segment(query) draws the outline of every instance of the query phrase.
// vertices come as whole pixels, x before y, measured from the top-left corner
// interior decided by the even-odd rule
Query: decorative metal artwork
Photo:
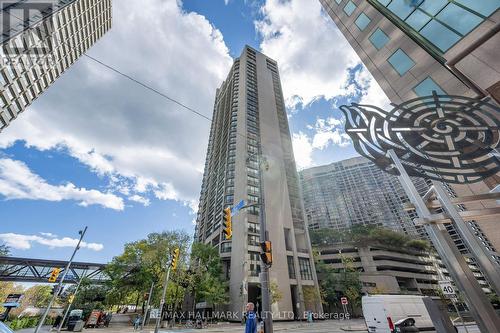
[[[395,151],[409,175],[460,184],[477,182],[500,172],[500,160],[494,151],[499,147],[500,135],[500,108],[484,100],[479,100],[461,96],[437,95],[434,90],[432,95],[413,99],[398,105],[392,103],[393,109],[388,112],[375,106],[355,104],[340,107],[346,117],[346,133],[351,137],[358,152],[372,161],[385,171],[395,175],[400,175],[386,151],[391,149]]]

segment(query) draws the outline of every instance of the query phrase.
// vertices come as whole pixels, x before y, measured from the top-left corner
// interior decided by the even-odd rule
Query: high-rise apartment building
[[[283,296],[279,302],[272,304],[274,314],[292,312],[296,315],[307,310],[319,311],[322,307],[318,299],[311,299],[310,295],[317,291],[317,280],[303,208],[278,69],[276,62],[246,45],[239,59],[235,59],[229,75],[217,91],[213,115],[196,227],[195,240],[213,245],[219,249],[226,277],[229,282],[230,303],[226,309],[240,314],[248,300],[260,304],[259,275],[261,268],[259,241],[260,227],[258,217],[260,209],[258,205],[240,211],[232,219],[233,233],[231,240],[226,240],[221,228],[224,207],[233,206],[243,200],[248,204],[259,203],[260,193],[259,172],[262,172],[268,239],[273,242],[273,265],[269,272],[272,288],[278,288]],[[263,160],[259,165],[259,144]],[[275,319],[290,319],[281,317]]]
[[[430,95],[433,90],[440,94],[458,95],[479,98],[489,97],[500,104],[500,28],[500,0],[320,0],[323,7],[343,34],[392,103],[399,103],[421,96]],[[453,185],[453,190],[458,196],[486,193],[500,184],[500,175],[497,174],[480,183],[468,185]],[[500,248],[500,232],[497,221],[498,217],[481,219],[477,222],[495,248]],[[495,201],[484,201],[477,203],[464,205],[468,209],[481,209],[495,207]]]
[[[102,36],[111,28],[112,18],[112,4],[110,0],[8,0],[0,2],[1,10],[1,28],[0,41],[1,45],[0,76],[0,132],[6,127],[37,98],[67,69]]]
[[[306,169],[300,172],[305,211],[308,221],[309,228],[314,229],[329,228],[339,230],[346,230],[357,225],[377,225],[408,234],[418,234],[409,213],[403,209],[404,203],[408,201],[397,178],[383,171],[366,158],[362,157],[357,157],[330,164]]]
[[[390,229],[415,237],[426,238],[427,236],[423,228],[415,225],[413,221],[417,216],[414,210],[405,210],[405,204],[410,202],[399,180],[396,176],[384,172],[369,160],[363,157],[357,157],[325,165],[303,170],[299,172],[304,200],[304,208],[310,229],[318,229],[327,228],[344,231],[357,225],[374,225]],[[469,250],[452,223],[446,223],[445,226],[456,246],[466,258],[471,268],[486,292],[491,292],[488,285],[475,260],[470,257]],[[500,259],[500,256],[477,222],[468,221],[470,228],[492,254]],[[390,284],[390,279],[398,277],[402,282],[403,278],[389,269],[383,274],[378,274],[378,282],[367,277],[365,282],[382,283],[387,288]],[[320,252],[320,259],[327,260],[324,254],[332,255],[344,247],[349,248],[349,244],[325,244]],[[430,189],[431,183],[421,178],[412,178],[419,192],[423,195]],[[456,192],[448,185],[444,185],[451,197],[456,197]],[[407,263],[400,261],[400,271],[407,269]],[[414,279],[413,275],[407,278]]]

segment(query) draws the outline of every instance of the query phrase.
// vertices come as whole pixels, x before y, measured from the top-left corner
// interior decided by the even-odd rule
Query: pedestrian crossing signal
[[[226,240],[230,240],[232,237],[232,226],[231,213],[231,209],[232,208],[228,207],[224,209],[224,217],[223,215],[224,221],[224,230],[223,230]]]
[[[171,269],[175,271],[177,267],[179,257],[180,253],[180,249],[178,248],[177,248],[173,250],[172,254],[172,258],[171,265],[170,264]]]
[[[271,266],[273,262],[272,249],[272,245],[271,241],[267,241],[260,243],[260,244],[262,251],[262,253],[260,254],[262,262],[265,264],[269,266]]]
[[[61,270],[60,268],[54,268],[51,273],[50,278],[49,276],[48,282],[52,283],[56,282]]]

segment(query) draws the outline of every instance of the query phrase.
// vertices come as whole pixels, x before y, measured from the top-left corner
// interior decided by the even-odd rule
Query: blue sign
[[[231,209],[231,214],[232,216],[236,215],[239,210],[245,206],[245,202],[246,201],[242,200],[236,205],[232,207],[234,208]]]

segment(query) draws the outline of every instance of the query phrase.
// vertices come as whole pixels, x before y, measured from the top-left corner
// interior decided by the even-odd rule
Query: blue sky
[[[191,114],[86,59],[81,59],[0,135],[0,241],[9,244],[14,256],[62,259],[69,258],[80,228],[89,227],[84,246],[75,258],[82,261],[105,262],[121,252],[124,243],[139,239],[154,231],[183,229],[192,234],[209,129],[208,122]],[[114,0],[113,27],[88,53],[210,116],[215,90],[227,74],[232,58],[238,56],[246,43],[278,60],[287,106],[297,162],[300,168],[329,163],[357,155],[342,129],[342,118],[337,106],[354,101],[361,101],[380,105],[387,102],[381,91],[316,0],[266,1],[220,0],[186,0],[181,3],[171,0],[146,0],[130,5]]]

